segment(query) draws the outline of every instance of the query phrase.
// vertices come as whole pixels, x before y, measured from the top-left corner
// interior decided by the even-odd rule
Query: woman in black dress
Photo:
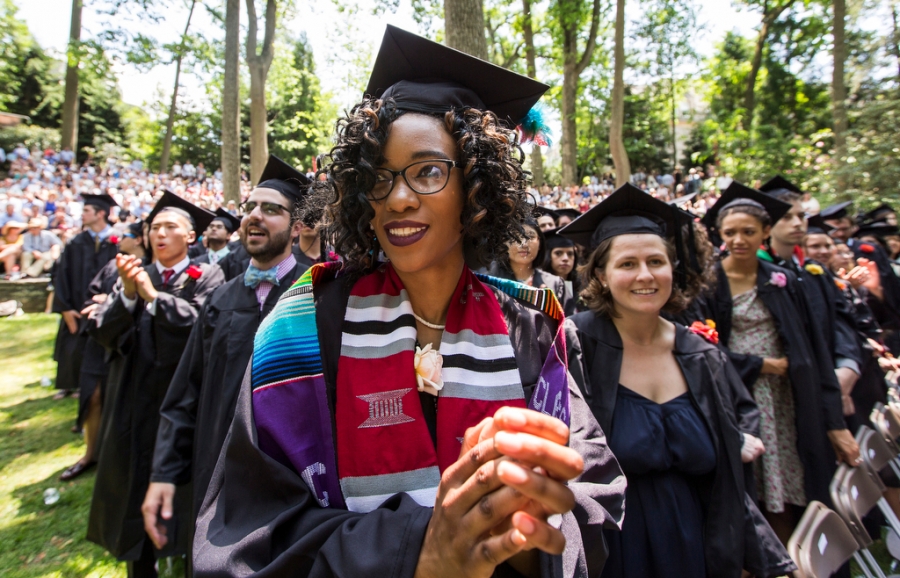
[[[759,576],[782,575],[794,567],[745,490],[741,466],[742,435],[737,426],[731,392],[740,386],[740,378],[719,348],[681,325],[666,321],[660,313],[679,313],[703,286],[711,268],[709,248],[696,249],[691,217],[627,184],[560,232],[593,251],[581,271],[584,288],[581,295],[590,310],[573,316],[582,350],[573,354],[583,365],[582,386],[592,410],[609,437],[609,443],[627,477],[626,515],[621,532],[606,531],[610,554],[603,577],[739,577],[743,568]],[[714,332],[695,329],[715,341]]]

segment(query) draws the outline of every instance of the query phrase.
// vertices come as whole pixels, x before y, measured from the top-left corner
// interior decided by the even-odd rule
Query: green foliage
[[[24,124],[13,127],[0,128],[0,148],[9,151],[21,142],[28,148],[36,147],[42,150],[59,147],[61,139],[59,130]]]
[[[322,93],[315,69],[313,54],[305,35],[300,35],[289,47],[279,42],[276,46],[276,55],[267,81],[269,129],[268,135],[270,152],[297,167],[310,168],[316,155],[327,151],[337,114],[337,109],[327,96]]]

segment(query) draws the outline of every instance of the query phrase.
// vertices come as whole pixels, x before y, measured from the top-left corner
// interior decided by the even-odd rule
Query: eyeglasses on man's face
[[[255,208],[260,207],[262,213],[267,216],[277,216],[283,212],[290,213],[290,210],[277,203],[269,202],[246,201],[240,205],[241,212],[246,215],[251,213]]]
[[[392,192],[397,177],[402,177],[413,191],[421,195],[428,195],[438,193],[446,187],[449,181],[450,171],[455,167],[461,167],[460,163],[446,159],[433,159],[414,162],[401,170],[395,171],[385,168],[376,169],[376,182],[373,188],[366,195],[369,200],[375,201],[385,199]]]

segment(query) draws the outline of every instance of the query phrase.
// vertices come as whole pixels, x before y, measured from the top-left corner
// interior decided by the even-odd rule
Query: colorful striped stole
[[[333,439],[318,340],[312,287],[337,274],[340,263],[315,265],[285,294],[257,332],[251,371],[254,416],[260,449],[300,474],[322,507],[337,507],[363,512],[371,511],[392,495],[404,491],[423,506],[432,506],[442,470],[457,460],[464,431],[505,405],[525,407],[523,390],[505,320],[494,293],[485,283],[532,304],[560,321],[560,329],[528,406],[568,421],[568,390],[561,308],[550,290],[529,288],[517,283],[474,274],[466,268],[452,297],[440,350],[444,360],[443,379],[445,384],[437,400],[437,449],[432,443],[422,411],[414,373],[415,322],[405,289],[390,264],[355,281],[342,324],[341,354],[338,363],[335,417],[337,440]]]

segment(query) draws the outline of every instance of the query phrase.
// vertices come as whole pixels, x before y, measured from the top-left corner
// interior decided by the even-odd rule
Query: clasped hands
[[[131,300],[136,299],[138,295],[148,303],[152,302],[157,298],[158,294],[148,274],[144,269],[140,259],[132,255],[118,254],[116,257],[116,266],[122,283],[124,296]]]
[[[415,574],[416,578],[451,576],[487,577],[492,575],[496,566],[507,561],[518,571],[526,576],[536,575],[538,551],[561,555],[565,546],[565,539],[561,531],[547,521],[551,516],[568,512],[575,506],[575,496],[565,483],[581,474],[585,463],[577,451],[566,446],[570,430],[559,420],[535,411],[519,408],[505,407],[466,432],[459,459],[444,471],[439,487],[434,510],[426,532]]]

